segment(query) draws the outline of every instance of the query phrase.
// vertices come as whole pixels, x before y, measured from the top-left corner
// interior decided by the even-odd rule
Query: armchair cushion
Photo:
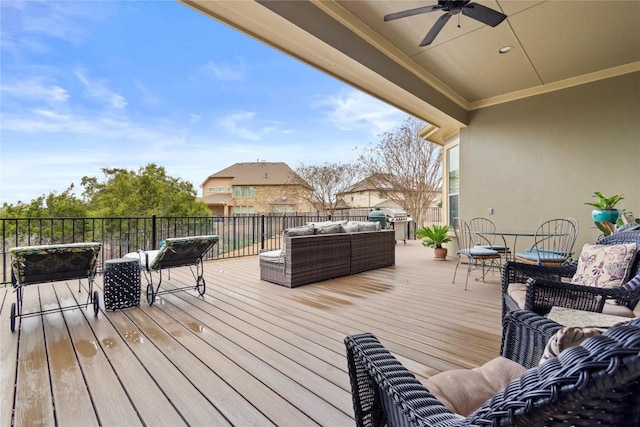
[[[524,309],[526,300],[526,284],[522,283],[510,283],[507,289],[507,293],[521,309]]]
[[[527,369],[515,362],[503,357],[497,357],[477,368],[471,369],[458,369],[442,372],[426,380],[424,384],[429,391],[445,406],[451,411],[459,415],[466,417],[471,414],[496,393],[507,386],[511,381],[520,377]]]
[[[576,272],[570,283],[586,286],[592,286],[602,288],[611,288],[618,287],[627,281],[638,249],[636,243],[625,243],[627,244],[607,245],[597,245],[585,244],[580,255]]]

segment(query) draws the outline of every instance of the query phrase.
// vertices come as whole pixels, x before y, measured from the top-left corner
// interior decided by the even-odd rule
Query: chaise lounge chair
[[[219,240],[218,235],[206,235],[177,238],[169,238],[165,240],[159,250],[141,251],[126,254],[123,258],[135,258],[139,260],[141,268],[147,281],[146,297],[149,305],[153,304],[157,295],[165,293],[170,293],[193,288],[189,287],[174,288],[160,292],[160,288],[162,281],[162,270],[177,267],[189,266],[195,280],[195,290],[202,296],[206,290],[206,285],[203,275],[203,257]],[[158,273],[158,283],[154,286],[152,273]]]
[[[99,298],[98,291],[93,291],[93,283],[96,272],[98,255],[101,248],[101,243],[87,242],[83,243],[61,244],[18,247],[11,248],[9,252],[12,256],[11,270],[12,274],[12,283],[16,293],[16,302],[12,304],[10,313],[11,321],[10,326],[14,333],[17,318],[34,316],[52,312],[56,312],[85,307],[92,303],[95,316],[99,310]],[[24,287],[28,285],[68,280],[79,279],[79,293],[81,289],[81,279],[88,279],[88,294],[86,303],[71,306],[45,310],[23,314],[23,295]]]

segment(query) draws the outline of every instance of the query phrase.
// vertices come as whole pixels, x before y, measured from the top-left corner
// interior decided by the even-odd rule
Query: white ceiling
[[[469,111],[491,105],[640,70],[640,0],[549,0],[545,1],[505,0],[477,1],[483,5],[506,14],[508,18],[496,27],[492,28],[464,15],[453,16],[431,45],[419,48],[420,41],[443,12],[439,11],[383,22],[383,15],[402,10],[437,4],[437,0],[276,0],[236,1],[180,0],[188,5],[243,32],[442,128],[460,128],[466,124]],[[499,54],[498,49],[509,44],[513,49],[509,54]]]

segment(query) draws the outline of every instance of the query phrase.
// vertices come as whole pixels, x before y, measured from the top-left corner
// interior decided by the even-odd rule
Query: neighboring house
[[[358,182],[345,192],[339,195],[349,209],[369,209],[378,208],[389,211],[396,209],[406,210],[401,205],[394,201],[389,197],[394,191],[384,176],[370,176]],[[431,206],[435,208],[441,203],[441,190],[433,192],[433,200]],[[434,215],[428,214],[425,216],[430,218]]]
[[[401,208],[397,204],[389,199],[388,194],[392,189],[385,181],[374,176],[370,176],[356,183],[345,192],[339,195],[344,201],[349,208],[368,208],[381,207],[380,204],[384,204],[387,207]]]
[[[282,162],[266,162],[236,163],[207,177],[201,185],[202,191],[202,199],[208,207],[213,215],[248,215],[266,213],[308,212],[313,209],[302,196],[302,192],[309,192],[309,188],[299,184],[293,184],[300,179],[287,164]]]

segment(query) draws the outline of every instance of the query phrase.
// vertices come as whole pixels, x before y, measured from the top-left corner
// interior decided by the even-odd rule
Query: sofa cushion
[[[446,371],[436,375],[424,381],[425,387],[445,406],[454,413],[467,417],[480,407],[484,402],[488,400],[497,392],[504,388],[513,380],[518,379],[527,369],[513,361],[503,357],[497,357],[477,368],[471,369],[459,369]]]
[[[571,283],[585,286],[592,286],[602,288],[609,288],[618,287],[627,281],[638,249],[636,243],[631,243],[627,244],[607,245],[597,245],[585,244],[579,257],[576,272],[571,280]]]
[[[282,251],[283,250],[276,250],[272,251],[268,251],[260,253],[259,256],[260,260],[264,260],[264,261],[280,263],[284,262],[284,257]]]
[[[337,224],[338,225],[345,224],[349,221],[347,220],[344,220],[340,221],[333,221],[313,222],[308,222],[307,225],[308,226],[315,228],[333,225]]]
[[[359,221],[354,221],[347,223],[350,224],[354,224],[358,227],[358,231],[360,232],[367,231],[376,231],[381,230],[380,224],[379,222]]]

